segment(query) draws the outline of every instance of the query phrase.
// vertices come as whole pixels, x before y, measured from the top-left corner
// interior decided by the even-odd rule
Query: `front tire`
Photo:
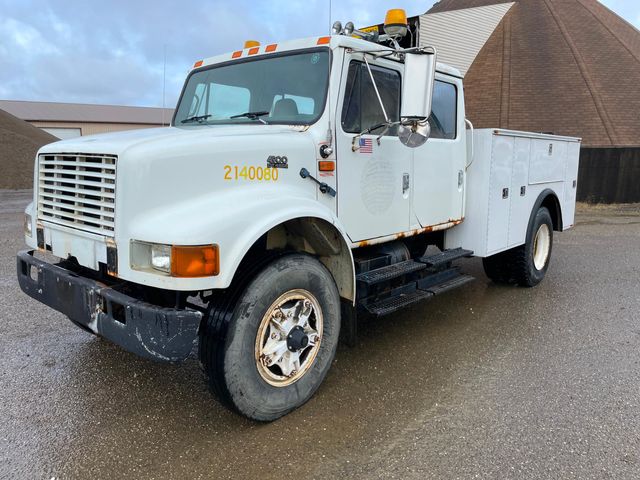
[[[209,320],[201,333],[200,356],[212,388],[223,400],[244,416],[259,421],[272,421],[284,415],[308,401],[323,381],[335,356],[340,328],[340,299],[337,288],[330,273],[319,261],[308,255],[295,253],[278,258],[264,268],[250,280],[236,302],[226,328],[221,328],[221,322]]]

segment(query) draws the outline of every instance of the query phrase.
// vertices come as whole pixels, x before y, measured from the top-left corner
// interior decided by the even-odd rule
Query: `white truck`
[[[553,233],[573,226],[580,139],[494,129],[474,131],[465,115],[463,79],[456,69],[436,62],[435,48],[415,46],[399,47],[408,23],[402,11],[389,11],[383,34],[355,30],[336,23],[333,35],[247,48],[197,62],[187,78],[170,127],[77,138],[48,145],[39,150],[35,162],[33,202],[25,210],[25,239],[30,249],[17,254],[17,274],[22,291],[69,317],[77,325],[148,359],[180,363],[196,349],[214,393],[239,413],[259,421],[272,421],[305,403],[322,383],[334,358],[340,334],[353,344],[359,315],[385,315],[467,283],[471,278],[451,263],[462,257],[480,256],[489,279],[531,287],[543,280],[551,257]],[[37,251],[60,258],[55,265]]]

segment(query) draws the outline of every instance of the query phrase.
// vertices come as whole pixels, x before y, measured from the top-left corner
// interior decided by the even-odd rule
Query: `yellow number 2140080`
[[[251,166],[247,167],[248,166],[238,167],[239,166],[224,165],[224,180],[234,180],[263,181],[277,181],[278,179],[279,173],[277,168],[267,168]]]

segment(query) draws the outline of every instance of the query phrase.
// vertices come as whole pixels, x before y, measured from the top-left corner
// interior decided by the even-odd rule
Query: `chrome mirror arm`
[[[384,106],[376,83],[374,78],[368,61],[366,57],[367,56],[363,56],[366,66],[374,88],[378,101],[384,116],[384,118],[387,124],[391,122],[390,121]]]

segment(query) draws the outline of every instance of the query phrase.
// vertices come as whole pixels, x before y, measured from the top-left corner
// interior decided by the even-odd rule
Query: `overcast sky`
[[[163,102],[163,66],[166,49],[166,106],[174,107],[187,72],[195,60],[241,48],[245,39],[255,39],[265,43],[328,33],[330,27],[329,0],[186,0],[178,1],[148,0],[0,0],[0,99],[55,101],[150,106],[161,106]],[[424,13],[435,0],[333,0],[332,18],[362,26],[381,22],[387,8],[404,8],[409,16]],[[604,4],[640,29],[640,0],[602,0]]]

